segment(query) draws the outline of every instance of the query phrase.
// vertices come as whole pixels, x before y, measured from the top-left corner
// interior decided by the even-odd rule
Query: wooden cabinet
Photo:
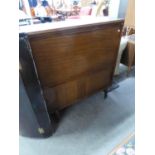
[[[43,93],[47,106],[49,112],[53,112],[64,108],[94,93],[101,90],[107,89],[107,87],[111,85],[114,70],[120,41],[121,33],[123,25],[124,20],[112,20],[106,21],[102,20],[95,22],[89,23],[79,24],[72,26],[72,25],[65,27],[51,28],[47,30],[43,30],[34,32],[27,32],[30,45],[32,51],[32,55],[35,63],[38,76]]]

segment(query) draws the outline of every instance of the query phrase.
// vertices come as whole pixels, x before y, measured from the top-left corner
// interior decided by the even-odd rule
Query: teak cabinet
[[[80,24],[63,27],[63,25],[58,27],[50,28],[47,30],[43,30],[31,32],[27,32],[27,35],[29,43],[29,47],[32,53],[31,54],[36,75],[39,82],[43,97],[44,97],[48,111],[51,113],[64,108],[98,91],[107,89],[111,84],[117,57],[121,34],[122,29],[124,21],[122,20],[110,20],[106,21],[100,20],[95,22]],[[27,82],[26,86],[30,85]]]

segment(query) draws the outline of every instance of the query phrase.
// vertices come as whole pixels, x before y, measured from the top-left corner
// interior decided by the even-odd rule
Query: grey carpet
[[[116,82],[120,82],[130,77],[135,77],[135,66],[132,66],[131,70],[128,74],[128,67],[120,63],[119,68],[120,72],[119,75],[115,76],[114,77],[114,81]]]
[[[104,100],[104,93],[100,92],[72,106],[66,110],[60,122],[57,130],[53,136],[49,138],[40,140],[21,137],[20,138],[20,155],[106,155],[118,144],[127,136],[134,131],[134,98],[135,93],[134,84],[135,81],[133,77],[131,77],[119,83],[120,87],[114,91],[110,92],[108,98]]]

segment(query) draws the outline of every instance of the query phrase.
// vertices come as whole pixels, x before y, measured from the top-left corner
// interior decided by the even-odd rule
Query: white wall
[[[126,12],[127,10],[128,0],[120,0],[119,10],[118,17],[121,18],[125,18]]]
[[[112,17],[118,17],[119,8],[120,2],[120,0],[110,0],[109,9],[109,16]]]

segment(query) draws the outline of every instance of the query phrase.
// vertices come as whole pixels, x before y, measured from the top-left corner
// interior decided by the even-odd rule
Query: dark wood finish
[[[29,33],[29,39],[32,50],[33,57],[35,62],[38,73],[38,75],[43,91],[44,96],[47,102],[48,111],[52,112],[66,107],[83,98],[103,89],[107,89],[107,87],[111,85],[114,70],[118,51],[122,28],[123,24],[123,20],[116,21],[95,23],[93,24],[88,24],[74,27],[70,27],[57,29],[52,29],[47,31],[43,31],[35,33]]]
[[[35,69],[35,65],[32,58],[31,53],[30,47],[29,46],[29,42],[27,36],[24,34],[20,34],[19,39],[19,60],[20,64],[19,77],[19,90],[20,88],[19,95],[19,123],[20,135],[28,137],[47,137],[51,135],[54,132],[55,128],[55,123],[52,118],[51,120],[50,118],[47,109],[46,103],[44,97],[42,93],[42,90],[40,86],[39,81],[37,77],[37,73]]]

